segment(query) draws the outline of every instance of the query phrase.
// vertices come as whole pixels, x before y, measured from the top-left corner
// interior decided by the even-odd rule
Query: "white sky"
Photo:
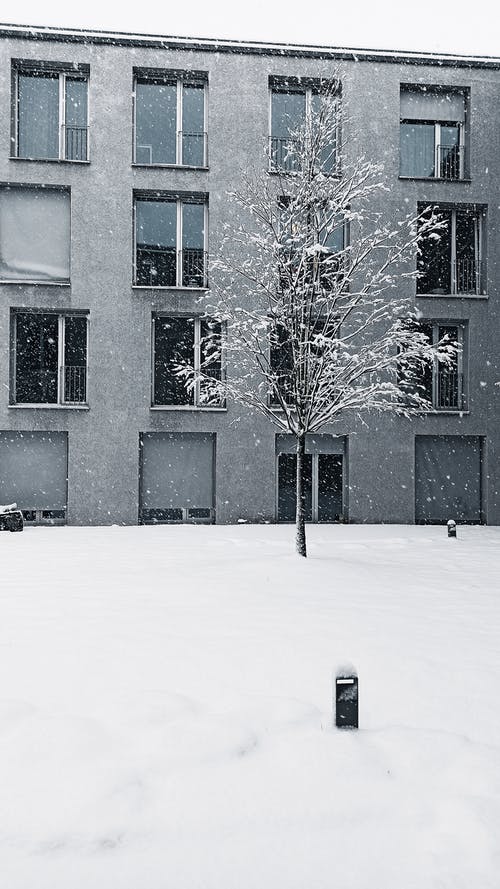
[[[215,37],[244,40],[263,40],[361,48],[395,49],[492,55],[500,55],[499,4],[490,0],[456,0],[450,3],[437,0],[377,0],[316,0],[312,3],[302,0],[252,0],[245,2],[234,0],[185,0],[150,0],[146,3],[88,0],[74,5],[62,0],[18,0],[14,3],[4,3],[0,12],[0,22],[7,23],[100,29],[174,36]]]

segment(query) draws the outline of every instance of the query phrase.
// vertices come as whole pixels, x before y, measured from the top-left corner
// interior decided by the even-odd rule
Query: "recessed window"
[[[430,365],[414,360],[404,363],[404,378],[403,387],[427,399],[431,411],[462,411],[467,409],[466,372],[467,356],[466,325],[444,322],[419,321],[417,330],[423,334],[431,345],[444,347],[449,345],[453,350],[446,361],[436,358]]]
[[[464,178],[466,168],[465,145],[466,96],[465,91],[418,87],[401,87],[400,157],[400,175],[406,177],[458,180]]]
[[[68,190],[41,187],[8,186],[0,188],[0,281],[8,282],[27,281],[38,283],[69,283],[70,275],[70,194]]]
[[[484,293],[483,281],[485,277],[483,270],[483,229],[484,211],[471,207],[452,208],[444,206],[437,206],[427,211],[426,205],[419,205],[419,212],[423,213],[424,222],[431,212],[442,223],[440,227],[421,240],[418,261],[417,294],[458,295],[479,295]]]
[[[84,314],[67,314],[15,311],[13,315],[13,343],[14,359],[13,404],[36,404],[77,406],[87,404],[87,334],[88,316]]]
[[[138,74],[135,79],[135,127],[134,160],[136,164],[153,165],[178,165],[194,167],[206,167],[208,163],[206,121],[206,83],[204,79],[170,76],[146,76]]]
[[[85,73],[48,70],[35,70],[31,65],[28,69],[20,68],[15,71],[15,155],[20,158],[39,160],[55,159],[73,161],[88,161],[88,77]]]
[[[191,522],[209,523],[215,521],[215,435],[207,433],[144,433],[140,439],[140,497],[139,520],[144,524]]]
[[[204,317],[190,318],[186,317],[158,315],[153,317],[153,406],[164,406],[222,407],[223,403],[219,394],[213,390],[217,383],[212,384],[196,379],[193,387],[188,388],[184,379],[177,374],[179,367],[190,366],[217,381],[222,379],[221,324]]]
[[[324,84],[319,81],[315,84],[303,84],[299,81],[282,81],[271,78],[270,139],[269,153],[271,171],[297,172],[301,170],[307,143],[318,131],[318,123],[325,115],[325,103],[328,103],[331,112],[335,114],[338,106],[338,99],[331,84]],[[318,159],[322,172],[335,173],[337,166],[337,156],[338,134],[336,128],[330,143],[323,146]],[[327,113],[327,118],[331,119],[331,114]]]
[[[135,283],[140,286],[159,287],[177,287],[198,288],[207,286],[206,236],[207,226],[207,205],[205,199],[197,199],[172,197],[140,196],[135,202],[136,256]]]

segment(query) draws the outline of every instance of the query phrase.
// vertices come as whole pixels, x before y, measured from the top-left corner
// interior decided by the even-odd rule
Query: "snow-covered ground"
[[[499,889],[500,877],[500,528],[459,527],[457,541],[447,539],[445,528],[394,526],[310,526],[308,561],[293,554],[293,528],[280,526],[171,527],[49,528],[0,535],[0,882],[6,889],[313,889]],[[343,733],[332,728],[332,672],[347,660],[359,673],[360,731]]]

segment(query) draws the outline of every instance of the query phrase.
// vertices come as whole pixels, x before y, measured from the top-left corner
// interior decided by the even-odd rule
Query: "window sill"
[[[443,409],[430,409],[431,410],[422,411],[423,416],[438,416],[442,415],[451,416],[460,416],[469,415],[470,411],[467,409],[460,410],[458,409],[451,409],[447,410]]]
[[[442,177],[432,177],[404,175],[399,174],[398,178],[403,181],[416,181],[448,183],[462,183],[469,184],[473,181],[468,177],[464,177],[455,179],[451,179]]]
[[[15,403],[7,405],[9,409],[29,409],[54,410],[89,411],[90,409],[89,404],[72,404],[32,403]]]
[[[83,160],[60,158],[36,158],[26,157],[10,156],[8,160],[35,163],[65,164],[89,166],[90,164],[90,160]]]
[[[227,412],[227,407],[215,406],[178,405],[166,405],[162,406],[156,405],[152,405],[149,410],[157,412],[164,411],[174,411],[187,412],[185,411],[204,412],[223,413]]]
[[[199,166],[180,164],[152,164],[132,162],[131,166],[134,168],[145,169],[151,168],[154,169],[176,169],[192,171],[199,171],[206,172],[210,169],[208,165],[203,166]]]
[[[416,293],[416,299],[452,299],[457,300],[455,299],[489,300],[488,294],[455,293]]]
[[[132,284],[132,290],[151,291],[163,291],[186,292],[192,292],[199,293],[208,291],[208,285],[203,287],[183,286],[145,285]]]
[[[28,285],[37,286],[62,287],[71,288],[71,282],[69,281],[34,280],[30,279],[0,279],[0,285],[20,285],[24,286]]]

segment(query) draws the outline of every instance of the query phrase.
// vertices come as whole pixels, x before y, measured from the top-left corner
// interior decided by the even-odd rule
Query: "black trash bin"
[[[11,505],[7,506],[0,506],[0,531],[4,530],[14,532],[23,531],[24,524],[22,510],[17,509],[16,505]]]

